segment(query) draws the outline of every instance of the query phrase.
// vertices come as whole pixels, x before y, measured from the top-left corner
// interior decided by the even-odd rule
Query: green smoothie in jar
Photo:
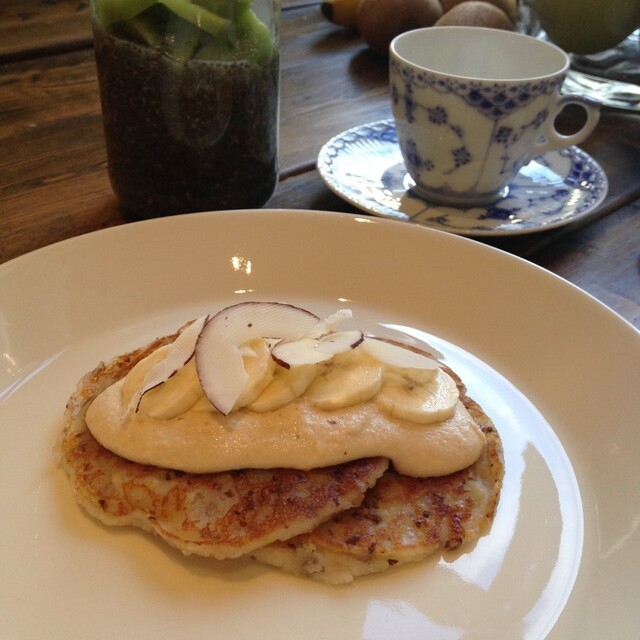
[[[278,4],[269,4],[270,18],[262,19],[255,14],[250,0],[93,0],[93,28],[110,179],[114,190],[124,207],[142,218],[205,210],[261,207],[273,193],[277,179],[277,161],[279,62],[277,39]]]

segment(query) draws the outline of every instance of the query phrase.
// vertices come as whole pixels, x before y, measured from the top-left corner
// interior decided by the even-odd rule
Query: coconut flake
[[[329,353],[333,355],[344,352],[357,347],[363,342],[364,338],[362,331],[358,330],[348,330],[346,331],[334,332],[322,337],[318,341],[318,350],[322,352]]]
[[[334,354],[328,351],[320,351],[318,348],[318,340],[311,338],[302,338],[295,341],[287,341],[281,342],[272,349],[272,357],[276,363],[286,369],[294,368],[301,365],[316,364],[331,359]]]
[[[314,364],[329,360],[335,355],[357,347],[364,339],[363,333],[359,329],[326,334],[318,339],[305,336],[297,341],[283,341],[272,348],[272,357],[279,365],[287,369],[303,365]]]
[[[141,400],[145,393],[167,381],[171,377],[193,357],[198,338],[209,316],[205,315],[195,320],[181,331],[174,341],[169,345],[166,357],[154,365],[145,375],[142,386],[131,398],[128,409],[138,411]]]
[[[306,335],[306,337],[319,338],[335,331],[336,327],[344,321],[352,319],[353,315],[351,309],[340,309],[317,323]]]
[[[392,366],[407,369],[413,369],[434,370],[439,367],[439,363],[435,360],[429,357],[398,345],[374,338],[370,337],[365,337],[361,346],[366,352],[380,362]]]
[[[245,302],[225,308],[208,320],[200,334],[195,347],[196,367],[199,379],[206,396],[216,409],[225,415],[231,411],[242,392],[248,379],[240,349],[248,341],[259,337],[273,339],[298,340],[317,324],[319,318],[314,314],[301,308],[288,304],[276,302]]]

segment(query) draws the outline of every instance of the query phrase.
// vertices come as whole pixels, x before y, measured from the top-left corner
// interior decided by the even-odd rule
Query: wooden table
[[[0,263],[48,244],[80,234],[127,222],[109,185],[87,0],[3,0],[0,19]],[[357,211],[326,189],[314,165],[320,148],[329,138],[352,126],[390,117],[386,60],[370,52],[355,32],[332,25],[321,16],[318,1],[285,0],[282,21],[282,94],[280,156],[281,174],[278,188],[268,206],[351,212]],[[603,302],[640,328],[640,114],[604,109],[598,129],[582,147],[606,170],[611,187],[605,202],[587,218],[556,230],[490,241],[494,245],[532,261],[571,281]]]

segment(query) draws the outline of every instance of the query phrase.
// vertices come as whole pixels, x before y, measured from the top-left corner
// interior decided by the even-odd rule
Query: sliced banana
[[[243,407],[252,403],[272,381],[276,365],[271,356],[270,344],[264,338],[257,338],[250,341],[241,348],[244,366],[248,379],[235,405],[235,409]]]
[[[178,416],[189,410],[203,395],[203,391],[200,385],[195,364],[196,359],[192,358],[163,383],[145,393],[140,402],[139,411],[155,419],[167,420]]]
[[[288,369],[278,366],[270,382],[254,401],[247,405],[248,409],[261,413],[275,410],[291,402],[303,394],[316,375],[318,365],[312,364],[307,364]]]
[[[278,341],[257,337],[237,346],[247,380],[233,409],[245,407],[253,411],[264,412],[276,410],[304,394],[312,404],[320,409],[330,411],[348,407],[374,399],[378,407],[392,417],[423,424],[444,420],[452,415],[459,397],[455,381],[441,369],[436,361],[423,355],[385,341],[363,337],[359,330],[328,333],[316,339],[306,338],[314,343],[313,354],[326,346],[328,360],[318,363],[312,359],[279,367],[272,352],[283,345]],[[205,398],[194,357],[170,375],[155,376],[162,382],[153,387],[149,379],[159,367],[169,368],[165,363],[173,352],[170,345],[158,349],[137,364],[124,379],[121,393],[124,407],[136,404],[136,409],[155,419],[171,419],[200,406]],[[325,321],[326,326],[343,319],[339,312]]]
[[[433,380],[425,383],[415,379],[409,374],[410,370],[398,371],[386,371],[380,391],[374,400],[381,410],[393,417],[421,424],[428,424],[447,419],[453,414],[459,395],[456,383],[444,370],[438,369]]]
[[[323,365],[323,369],[307,389],[305,395],[314,405],[323,410],[333,410],[348,407],[369,400],[381,389],[383,365],[370,358],[363,358],[354,350],[335,355],[329,363]]]

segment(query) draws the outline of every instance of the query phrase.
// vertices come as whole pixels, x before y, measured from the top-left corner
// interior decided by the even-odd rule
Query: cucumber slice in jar
[[[213,35],[225,35],[230,25],[230,21],[198,4],[185,0],[99,0],[96,4],[96,17],[106,29],[119,22],[128,21],[146,11],[156,4],[162,5],[179,17],[197,26],[202,30]]]
[[[179,61],[191,59],[228,61],[249,60],[259,65],[270,61],[275,53],[274,41],[270,31],[251,9],[251,0],[200,0],[196,2],[188,0],[98,0],[95,5],[96,18],[104,28],[117,27],[132,35],[136,40],[154,48],[161,48],[166,54]]]
[[[234,46],[230,47],[218,39],[211,39],[195,54],[194,58],[200,60],[241,61],[246,60],[260,66],[272,60],[276,52],[273,36],[267,27],[255,14],[252,10],[249,2],[245,2],[243,7],[239,6],[234,19],[236,40]]]

